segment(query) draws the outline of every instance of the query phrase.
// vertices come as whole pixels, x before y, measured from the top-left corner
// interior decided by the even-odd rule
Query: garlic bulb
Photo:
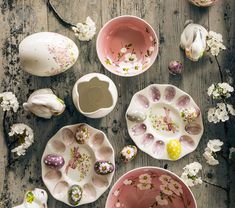
[[[198,24],[194,24],[192,21],[188,21],[185,28],[181,35],[180,45],[185,51],[187,57],[193,61],[198,61],[198,59],[202,57],[207,45],[206,44],[206,38],[208,34],[208,31],[202,26]]]
[[[65,106],[64,102],[55,95],[51,89],[45,88],[47,89],[41,89],[36,91],[32,93],[28,99],[27,103],[24,103],[23,106],[26,111],[29,111],[39,117],[49,119],[54,115],[60,115],[65,110]]]

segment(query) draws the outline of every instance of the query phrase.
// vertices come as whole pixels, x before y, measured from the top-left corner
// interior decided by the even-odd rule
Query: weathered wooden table
[[[228,49],[219,56],[223,71],[224,80],[231,81],[235,76],[234,66],[235,58],[235,46],[234,42],[235,32],[235,0],[221,0],[213,7],[209,9],[200,9],[191,5],[185,0],[75,0],[51,1],[65,19],[75,23],[84,21],[87,16],[91,16],[97,24],[98,30],[107,21],[119,15],[128,14],[139,16],[149,22],[157,32],[160,42],[160,52],[154,65],[144,74],[131,78],[124,78],[113,75],[104,69],[101,65],[96,54],[95,38],[90,42],[78,42],[73,33],[62,26],[48,9],[45,0],[1,0],[0,5],[1,9],[0,20],[1,31],[0,36],[1,51],[0,62],[1,91],[14,91],[22,104],[34,90],[46,87],[52,88],[58,96],[64,99],[67,106],[66,111],[63,115],[47,120],[43,120],[23,111],[22,106],[17,114],[7,113],[6,122],[6,129],[1,128],[0,151],[0,187],[1,207],[7,208],[22,202],[25,191],[35,187],[45,188],[41,178],[41,171],[40,162],[42,153],[49,138],[65,125],[86,122],[93,126],[102,130],[106,133],[117,154],[122,149],[124,145],[132,143],[127,131],[124,115],[131,98],[134,93],[152,83],[168,83],[173,84],[190,94],[199,105],[203,113],[205,131],[199,146],[196,151],[176,162],[158,161],[141,152],[134,161],[125,165],[120,162],[116,153],[117,167],[113,183],[126,172],[136,167],[149,165],[166,168],[180,175],[183,167],[190,162],[199,161],[204,166],[201,175],[206,182],[192,189],[198,203],[198,208],[230,208],[235,207],[235,166],[228,161],[228,148],[235,145],[234,120],[231,120],[225,124],[212,124],[207,122],[207,110],[212,104],[205,91],[211,83],[221,81],[221,77],[214,59],[208,56],[195,63],[185,59],[184,53],[179,49],[179,41],[186,19],[192,19],[212,30],[223,34],[224,40]],[[76,41],[80,51],[80,57],[76,64],[68,71],[57,76],[46,78],[32,76],[22,71],[19,64],[18,51],[18,45],[21,40],[28,35],[40,31],[53,31],[67,36]],[[71,92],[73,85],[78,78],[89,72],[100,72],[109,76],[116,84],[119,96],[117,105],[113,112],[103,119],[94,120],[86,118],[76,111],[71,98]],[[17,122],[23,122],[30,125],[35,131],[36,143],[28,150],[27,155],[13,165],[8,166],[8,157],[6,143],[4,139],[4,131],[8,133],[10,125]],[[225,142],[222,154],[219,158],[221,165],[213,167],[206,165],[202,155],[208,139],[219,138]],[[185,69],[182,76],[170,76],[167,68],[169,61],[176,59],[182,60]],[[101,198],[94,203],[82,207],[104,208],[108,190]],[[49,200],[49,208],[62,208],[67,206],[55,200],[50,195]]]

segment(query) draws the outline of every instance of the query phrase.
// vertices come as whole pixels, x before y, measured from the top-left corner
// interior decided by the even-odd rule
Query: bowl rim
[[[99,32],[96,41],[96,50],[98,58],[103,67],[107,70],[113,74],[118,75],[116,76],[127,77],[131,77],[139,75],[145,72],[153,65],[157,58],[159,51],[159,40],[157,35],[153,27],[145,20],[137,16],[133,15],[121,15],[107,21],[102,27]],[[101,60],[101,55],[100,50],[98,46],[98,45],[102,31],[107,27],[107,25],[114,21],[118,19],[127,18],[127,17],[131,18],[136,19],[146,24],[150,28],[153,33],[155,39],[157,43],[156,46],[156,54],[155,56],[150,63],[145,69],[140,71],[139,73],[133,74],[125,74],[127,75],[117,73],[116,71],[108,69]]]
[[[114,191],[114,187],[127,175],[130,173],[143,169],[152,169],[164,171],[174,176],[185,185],[185,186],[188,190],[192,197],[193,201],[195,205],[195,208],[199,208],[197,207],[197,203],[194,195],[190,188],[189,188],[179,176],[172,172],[166,169],[160,167],[152,166],[142,166],[144,167],[139,167],[131,170],[123,174],[114,184],[111,188],[107,197],[105,205],[105,208],[110,208],[106,205],[108,205],[108,201],[111,196],[112,192]]]
[[[96,72],[92,72],[84,75],[77,80],[74,85],[72,90],[76,95],[77,103],[77,107],[74,102],[73,100],[74,106],[78,108],[77,110],[82,114],[88,117],[92,118],[94,117],[89,117],[100,112],[105,111],[111,111],[115,108],[118,98],[118,93],[117,88],[113,80],[106,75],[101,73]],[[91,78],[92,80],[94,78],[99,78],[97,79],[103,82],[107,82],[109,85],[108,91],[109,91],[112,97],[112,105],[108,107],[103,107],[91,112],[87,112],[82,110],[79,101],[79,96],[78,89],[77,89],[79,84],[87,82],[90,82]],[[110,88],[111,88],[110,83],[116,88],[114,88],[116,92],[117,96],[113,95],[116,94],[112,92]],[[88,80],[82,80],[86,78],[88,78]],[[106,80],[102,80],[102,78],[108,79]],[[96,118],[101,118],[106,116],[101,116],[103,117],[98,117]],[[73,99],[75,99],[74,97]]]

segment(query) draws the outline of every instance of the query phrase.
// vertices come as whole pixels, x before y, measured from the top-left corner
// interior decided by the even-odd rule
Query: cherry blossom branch
[[[228,190],[229,189],[222,186],[209,182],[205,180],[203,180],[203,182],[210,185],[218,188],[223,190],[227,192]]]
[[[64,26],[68,28],[76,27],[77,26],[69,22],[62,18],[62,16],[60,15],[52,4],[50,0],[48,0],[47,4],[49,8],[50,9],[51,9],[53,13],[59,22]]]
[[[224,82],[222,70],[221,66],[217,57],[218,56],[214,56],[219,70],[221,81]]]

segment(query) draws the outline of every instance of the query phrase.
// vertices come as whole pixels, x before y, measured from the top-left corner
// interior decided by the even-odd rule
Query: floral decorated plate
[[[177,160],[195,150],[203,133],[203,126],[201,113],[199,108],[194,101],[189,95],[173,85],[153,84],[138,92],[134,95],[126,112],[126,118],[129,135],[140,149],[156,159],[171,160]]]
[[[49,140],[47,144],[41,160],[42,170],[42,179],[50,192],[54,198],[71,206],[76,206],[93,202],[99,198],[108,188],[113,177],[114,171],[114,151],[106,136],[103,132],[96,129],[86,124],[78,124],[76,125],[66,126],[62,128]]]
[[[128,172],[119,179],[112,188],[108,196],[106,203],[106,208],[119,208],[117,207],[126,208],[158,208],[162,207],[167,208],[197,208],[197,204],[193,195],[189,188],[185,185],[181,179],[173,173],[164,169],[159,168],[155,167],[141,167]]]
[[[155,32],[153,28],[144,20],[134,16],[124,15],[113,19],[106,23],[100,31],[97,40],[96,47],[98,56],[101,62],[106,69],[115,74],[121,76],[134,76],[140,74],[144,72],[152,65],[156,58],[158,53],[158,40]]]
[[[189,0],[190,2],[199,7],[208,7],[213,5],[219,0]]]

